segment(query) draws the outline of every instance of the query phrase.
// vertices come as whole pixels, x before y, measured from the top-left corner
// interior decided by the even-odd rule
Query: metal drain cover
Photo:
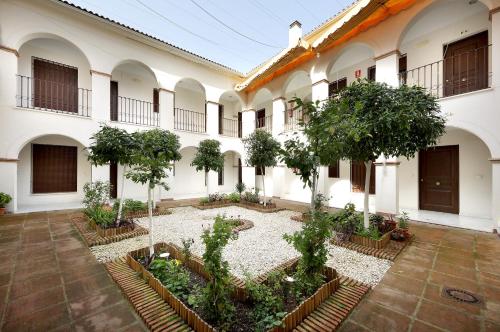
[[[453,299],[460,302],[464,303],[473,304],[480,304],[481,300],[479,296],[468,291],[460,289],[447,287],[443,287],[443,295],[447,298]]]

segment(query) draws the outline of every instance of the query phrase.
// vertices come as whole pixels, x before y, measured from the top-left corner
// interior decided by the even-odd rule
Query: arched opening
[[[206,94],[203,85],[199,82],[190,78],[184,78],[179,80],[175,86],[174,129],[193,132],[206,133]]]
[[[339,90],[358,79],[365,78],[372,80],[376,80],[376,70],[373,50],[368,45],[359,43],[355,43],[348,45],[343,49],[340,52],[327,68],[327,78],[329,82],[329,96],[333,95]]]
[[[197,172],[195,168],[191,165],[197,150],[197,148],[193,146],[185,146],[180,151],[182,157],[179,161],[175,162],[173,171],[174,183],[173,189],[175,198],[194,198],[206,196],[206,188],[204,172]]]
[[[417,85],[425,88],[437,97],[445,97],[478,90],[490,86],[491,51],[489,46],[489,10],[484,4],[478,1],[460,0],[447,0],[434,2],[416,15],[405,28],[399,39],[399,50],[402,55],[400,61],[400,82],[412,85]]]
[[[225,151],[224,154],[224,167],[223,171],[218,173],[218,192],[225,193],[230,193],[235,191],[235,187],[237,183],[242,182],[242,165],[241,156],[238,152],[234,151]]]
[[[16,106],[21,107],[90,117],[92,101],[91,86],[90,65],[85,55],[73,44],[60,37],[49,35],[41,37],[37,37],[24,42],[19,49],[17,81]]]
[[[401,159],[399,169],[399,196],[400,210],[405,210],[417,218],[429,211],[450,213],[473,218],[490,218],[491,214],[492,194],[492,168],[490,160],[491,154],[489,148],[479,137],[468,131],[459,128],[447,127],[447,131],[440,139],[437,147],[428,149],[419,153],[411,160]],[[489,231],[492,225],[488,225]]]
[[[255,95],[253,99],[253,104],[255,108],[256,114],[256,123],[255,128],[265,130],[272,133],[272,129],[273,99],[272,93],[266,88],[261,88]]]
[[[293,110],[293,103],[290,102],[294,98],[299,98],[303,101],[312,101],[312,82],[308,73],[302,71],[298,71],[291,75],[289,81],[285,84],[284,91],[284,96],[287,102],[287,110],[285,110],[284,123],[284,131],[293,131],[299,129],[299,124],[303,117],[301,109]]]
[[[91,180],[92,173],[90,164],[87,160],[87,155],[82,144],[70,137],[58,135],[46,135],[32,139],[19,151],[17,170],[17,195],[18,211],[32,211],[81,207],[83,195],[83,185]]]
[[[234,137],[242,137],[242,103],[241,99],[236,92],[232,91],[227,91],[222,94],[219,100],[219,135]]]
[[[119,63],[113,70],[110,85],[110,120],[120,122],[152,126],[159,126],[159,93],[158,84],[155,76],[149,67],[137,61],[130,60]]]

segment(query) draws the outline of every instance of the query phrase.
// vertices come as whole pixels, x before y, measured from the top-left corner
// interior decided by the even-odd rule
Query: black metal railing
[[[82,88],[72,84],[64,84],[47,80],[43,80],[21,75],[17,75],[17,83],[16,106],[22,108],[43,110],[52,112],[90,117],[91,115],[92,95],[91,90]]]
[[[220,135],[232,137],[241,137],[241,123],[236,120],[232,119],[223,118],[222,121],[221,127],[219,133]]]
[[[160,126],[159,104],[127,97],[118,96],[116,107],[112,102],[110,113],[110,117],[111,121],[115,121],[134,124],[152,126]]]
[[[290,131],[301,130],[302,128],[301,124],[300,124],[303,119],[304,114],[302,110],[300,109],[289,109],[284,112],[284,130],[285,132]]]
[[[193,132],[206,133],[206,114],[183,109],[181,108],[174,108],[174,129],[188,131]]]
[[[258,129],[264,130],[270,133],[272,133],[272,115],[271,115],[260,118],[257,118],[256,120],[256,124],[255,128]]]
[[[432,63],[399,73],[399,79],[400,85],[406,84],[419,86],[424,88],[430,93],[438,98],[446,97],[470,92],[487,88],[491,86],[491,73],[489,70],[489,47],[492,45],[488,45],[448,57]]]

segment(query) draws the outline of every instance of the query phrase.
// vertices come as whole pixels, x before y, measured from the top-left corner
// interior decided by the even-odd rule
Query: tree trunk
[[[205,171],[205,176],[206,188],[207,198],[208,198],[210,193],[209,182],[209,172],[207,171]]]
[[[124,187],[126,168],[128,166],[124,165],[123,170],[121,188],[120,195],[119,199],[120,199],[119,207],[117,216],[117,220],[116,222],[118,227],[118,225],[122,217],[123,204],[124,198],[123,200],[124,192]]]
[[[312,175],[311,194],[311,199],[310,206],[311,210],[314,210],[315,206],[316,193],[317,187],[317,175],[315,171],[314,171]]]
[[[261,167],[262,180],[263,190],[263,196],[264,206],[267,206],[266,194],[265,189],[265,175],[264,171],[265,173],[264,167]]]
[[[365,161],[366,175],[365,180],[364,201],[364,225],[365,229],[369,229],[369,201],[370,183],[371,169],[372,161],[367,161],[366,163]]]
[[[148,188],[148,206],[149,226],[149,242],[150,252],[150,256],[151,258],[154,254],[153,234],[152,205],[151,193],[152,189],[151,187],[151,183],[149,183]]]

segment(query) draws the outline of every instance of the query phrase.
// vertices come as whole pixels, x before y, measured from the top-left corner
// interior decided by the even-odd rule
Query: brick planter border
[[[349,241],[337,241],[336,239],[332,239],[331,242],[332,244],[356,251],[364,254],[369,255],[380,258],[389,260],[394,261],[401,251],[414,239],[412,235],[411,238],[407,240],[403,241],[399,241],[389,240],[388,245],[384,248],[379,249],[373,248],[368,247],[361,244],[354,243]]]
[[[242,231],[250,229],[254,227],[254,223],[252,221],[244,219],[236,219],[238,220],[242,223],[240,225],[233,228],[233,232],[238,233]]]
[[[275,207],[268,207],[264,208],[263,205],[254,203],[247,203],[219,202],[194,205],[192,206],[196,208],[202,210],[212,209],[232,206],[236,206],[263,213],[273,213],[285,210],[285,208],[281,208]]]
[[[385,233],[380,239],[376,240],[366,237],[353,234],[350,238],[349,241],[353,243],[365,246],[370,248],[381,249],[385,248],[387,246],[391,239],[391,235],[392,231]]]
[[[134,229],[129,232],[108,236],[102,237],[94,228],[93,230],[86,215],[81,217],[75,217],[71,219],[72,222],[82,237],[87,246],[90,247],[99,245],[103,245],[120,241],[126,239],[143,235],[147,235],[149,232],[148,230],[138,225],[135,225]]]

